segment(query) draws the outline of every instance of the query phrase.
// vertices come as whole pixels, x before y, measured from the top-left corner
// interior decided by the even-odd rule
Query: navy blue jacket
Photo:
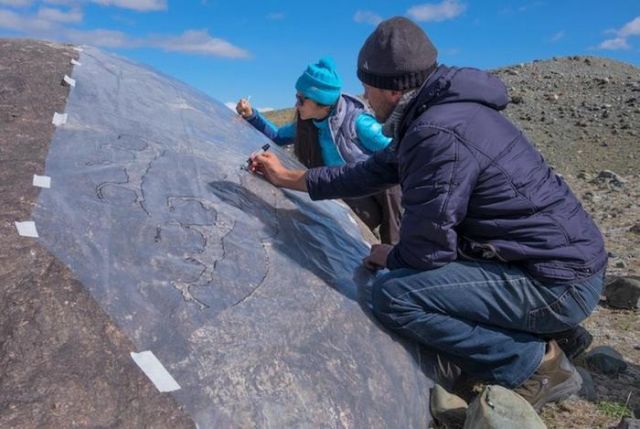
[[[307,171],[306,183],[312,200],[367,195],[397,183],[402,186],[404,214],[402,218],[400,240],[388,256],[387,265],[390,269],[405,267],[426,270],[442,266],[459,258],[495,259],[519,264],[535,278],[543,282],[568,283],[588,278],[606,267],[607,257],[600,231],[563,180],[553,172],[525,135],[500,112],[508,103],[507,89],[498,78],[486,72],[474,69],[439,66],[407,108],[399,126],[399,137],[385,150],[375,154],[365,161],[336,168],[323,167]]]

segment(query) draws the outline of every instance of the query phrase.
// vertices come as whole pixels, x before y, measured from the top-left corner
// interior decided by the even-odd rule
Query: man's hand
[[[246,99],[244,98],[239,100],[236,106],[236,110],[239,115],[246,119],[246,118],[250,117],[253,113],[253,111],[250,102]]]
[[[284,167],[279,160],[276,155],[270,152],[263,152],[252,155],[249,168],[252,172],[263,175],[268,181],[277,186],[302,191],[306,191],[305,171],[301,170],[290,170]]]
[[[386,244],[372,244],[370,255],[363,259],[363,265],[367,268],[371,270],[376,270],[381,269],[386,267],[387,256],[393,248],[393,246]]]

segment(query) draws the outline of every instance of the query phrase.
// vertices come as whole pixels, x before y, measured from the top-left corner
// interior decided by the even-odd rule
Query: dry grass
[[[294,120],[295,116],[295,108],[290,108],[288,109],[281,109],[263,113],[263,115],[277,126],[281,126]]]

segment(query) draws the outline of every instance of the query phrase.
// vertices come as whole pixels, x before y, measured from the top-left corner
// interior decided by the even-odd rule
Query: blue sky
[[[148,65],[188,83],[222,102],[235,102],[238,98],[251,95],[254,106],[265,109],[289,107],[294,104],[294,83],[307,64],[324,55],[331,55],[335,60],[347,92],[359,94],[363,91],[355,75],[356,59],[360,46],[381,19],[397,15],[407,16],[418,22],[438,47],[440,62],[451,65],[490,68],[564,55],[595,55],[613,58],[640,66],[640,0],[611,0],[606,2],[590,0],[525,0],[517,1],[495,0],[394,1],[384,0],[351,1],[337,0],[308,1],[130,0],[0,0],[0,37],[27,37],[94,45]]]

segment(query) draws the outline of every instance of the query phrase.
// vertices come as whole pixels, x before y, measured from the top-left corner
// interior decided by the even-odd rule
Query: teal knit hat
[[[298,79],[295,86],[296,90],[306,97],[311,99],[322,105],[331,105],[335,104],[339,97],[341,92],[342,82],[336,71],[336,67],[332,58],[328,57],[323,57],[315,64],[309,65],[305,71]]]

